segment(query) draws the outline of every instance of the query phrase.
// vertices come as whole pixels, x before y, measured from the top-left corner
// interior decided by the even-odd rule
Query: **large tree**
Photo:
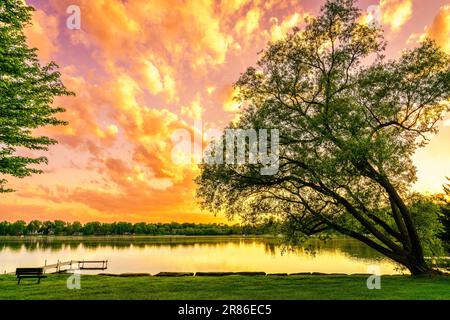
[[[201,164],[197,193],[204,207],[215,212],[224,212],[230,217],[238,215],[247,220],[259,219],[264,216],[273,215],[284,221],[295,234],[313,235],[328,230],[334,230],[359,240],[407,268],[413,275],[433,272],[425,261],[423,248],[409,201],[411,184],[416,180],[416,170],[410,158],[416,149],[424,145],[431,134],[436,133],[436,125],[447,109],[450,92],[450,59],[433,41],[427,40],[414,50],[405,50],[397,60],[386,60],[383,54],[386,46],[382,30],[360,23],[361,14],[353,0],[326,1],[319,16],[310,20],[303,30],[296,29],[284,40],[269,44],[255,67],[249,67],[236,83],[243,106],[238,123],[230,124],[229,128],[278,129],[280,137],[279,148],[279,171],[273,175],[260,175],[261,164]]]
[[[33,130],[48,125],[61,125],[66,123],[54,117],[56,113],[64,112],[62,108],[53,106],[54,97],[73,94],[66,90],[60,79],[60,74],[57,70],[58,66],[53,62],[46,65],[41,65],[37,55],[37,49],[28,47],[23,29],[31,23],[33,8],[25,5],[23,0],[2,0],[0,4],[0,192],[13,191],[5,186],[6,180],[5,175],[21,178],[34,174],[43,172],[32,165],[47,163],[46,157],[26,157],[17,153],[18,148],[36,150],[47,150],[48,146],[57,143],[54,139],[44,136],[36,136]]]

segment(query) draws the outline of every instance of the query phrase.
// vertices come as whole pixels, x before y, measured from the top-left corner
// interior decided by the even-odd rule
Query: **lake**
[[[226,271],[261,271],[272,273],[318,272],[329,273],[368,273],[368,267],[374,265],[378,266],[382,274],[399,274],[406,271],[400,271],[398,265],[356,240],[345,238],[335,238],[325,241],[314,239],[294,250],[285,250],[277,238],[261,237],[206,237],[186,236],[184,237],[82,237],[64,238],[40,237],[8,239],[0,239],[0,272],[14,272],[16,267],[35,267],[67,260],[108,260],[108,269],[104,271],[83,271],[83,273],[98,273],[102,272],[115,273],[142,272],[154,274],[163,271],[173,272]]]

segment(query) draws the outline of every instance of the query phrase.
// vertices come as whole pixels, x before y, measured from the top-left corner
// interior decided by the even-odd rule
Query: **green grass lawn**
[[[450,277],[427,277],[417,278],[406,276],[381,276],[381,289],[368,290],[366,286],[366,276],[322,276],[318,275],[310,276],[237,276],[211,277],[152,277],[148,276],[138,277],[116,277],[85,275],[81,275],[81,290],[68,290],[66,284],[68,275],[50,275],[38,285],[34,279],[23,279],[19,286],[13,275],[1,275],[0,280],[0,299],[167,299],[171,300],[196,299],[333,299],[450,299]]]

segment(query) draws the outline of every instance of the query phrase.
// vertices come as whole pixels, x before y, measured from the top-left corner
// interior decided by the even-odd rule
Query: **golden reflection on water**
[[[0,240],[0,272],[13,272],[16,267],[37,266],[43,266],[46,259],[48,264],[69,260],[109,260],[107,272],[113,273],[136,272],[145,272],[153,274],[163,271],[183,271],[188,272],[211,271],[263,271],[269,273],[319,272],[326,273],[367,273],[370,265],[379,265],[382,274],[396,274],[401,273],[396,264],[382,257],[369,248],[354,240],[348,239],[335,239],[325,243],[317,240],[310,242],[308,246],[291,251],[285,251],[276,241],[265,239],[256,239],[216,237],[211,238],[203,237],[167,238],[161,239],[122,239],[110,241],[47,241],[38,240],[30,242],[5,242]]]

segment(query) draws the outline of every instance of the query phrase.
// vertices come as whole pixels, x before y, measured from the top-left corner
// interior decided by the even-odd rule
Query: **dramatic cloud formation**
[[[428,37],[432,39],[438,43],[446,52],[450,53],[450,5],[445,5],[440,8],[438,13],[430,25],[426,26],[423,33],[412,33],[407,42],[412,43],[418,43],[424,40]]]
[[[380,0],[380,7],[382,19],[382,22],[389,26],[394,31],[399,31],[404,24],[412,17],[413,11],[413,0]]]
[[[43,10],[38,10],[34,13],[33,24],[27,27],[25,31],[30,46],[39,48],[39,56],[44,62],[48,62],[53,55],[58,51],[58,47],[57,40],[59,33],[58,22],[57,18],[52,16],[48,16]]]
[[[445,49],[450,54],[450,5],[446,5],[441,7],[438,14],[431,25],[426,31],[426,35],[433,39]]]
[[[47,155],[50,161],[45,174],[21,180],[10,179],[11,184],[19,192],[2,196],[0,207],[3,219],[62,219],[66,220],[193,221],[223,221],[224,217],[216,217],[199,209],[194,198],[195,186],[193,181],[198,171],[197,165],[179,165],[172,161],[173,133],[180,129],[186,130],[192,138],[192,150],[205,146],[206,137],[196,140],[202,130],[210,129],[220,130],[236,117],[240,105],[233,100],[236,93],[232,85],[246,68],[257,61],[258,53],[268,42],[280,40],[295,27],[302,27],[307,19],[316,15],[323,1],[205,0],[132,0],[26,0],[36,8],[32,26],[26,29],[29,45],[39,48],[39,57],[44,63],[54,59],[61,67],[64,82],[77,96],[57,99],[56,103],[68,109],[61,117],[71,124],[65,127],[46,128],[42,131],[59,140],[59,145],[52,147]],[[361,0],[359,5],[364,13],[370,5],[380,5],[382,23],[389,36],[394,35],[391,56],[404,46],[414,33],[417,39],[425,33],[449,50],[449,0],[434,4],[418,0]],[[68,5],[78,5],[81,10],[81,30],[69,30],[66,26]],[[424,190],[429,187],[428,180],[441,180],[442,172],[431,172],[419,164],[420,181]],[[448,128],[435,141],[448,141]],[[420,163],[426,163],[427,153],[418,156]],[[421,21],[412,26],[411,21]]]

